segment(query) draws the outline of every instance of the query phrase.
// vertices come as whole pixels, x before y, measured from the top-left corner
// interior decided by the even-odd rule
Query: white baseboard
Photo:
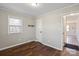
[[[32,40],[30,41],[24,42],[17,44],[6,47],[0,49],[0,51],[10,48],[20,45],[25,43],[32,42]],[[37,41],[43,44],[56,49],[61,51],[63,50],[56,47],[51,46],[43,43],[42,42],[37,40],[33,40],[33,41]]]
[[[37,42],[40,42],[45,45],[58,50],[62,51],[63,49],[58,48],[50,45],[44,43],[40,41]]]
[[[32,42],[30,41],[26,41],[28,42],[24,42],[13,45],[7,47],[1,48],[0,47],[0,51],[10,48],[20,45],[25,43]]]
[[[58,48],[56,47],[52,47],[55,49],[62,51],[63,49]]]

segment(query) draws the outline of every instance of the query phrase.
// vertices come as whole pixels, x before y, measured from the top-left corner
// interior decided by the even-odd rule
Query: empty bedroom
[[[78,35],[79,31],[79,4],[77,3],[0,3],[0,56],[79,56],[79,33]]]

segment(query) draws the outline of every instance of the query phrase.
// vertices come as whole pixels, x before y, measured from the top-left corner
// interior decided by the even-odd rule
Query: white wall
[[[39,39],[39,33],[40,31],[38,32],[38,30],[36,29],[36,33],[38,33],[38,34],[36,35],[36,37],[38,39],[38,41],[41,41],[43,44],[45,44],[51,47],[61,50],[63,49],[63,25],[65,25],[63,24],[64,23],[63,16],[73,13],[79,13],[79,5],[73,5],[73,6],[66,7],[61,9],[63,9],[55,10],[55,11],[51,11],[51,12],[41,15],[39,17],[37,17],[37,20],[42,20],[42,30],[43,32],[42,32],[42,39]],[[37,27],[36,28],[37,28]]]
[[[39,19],[43,20],[42,21],[42,35],[41,36],[43,37],[39,39],[40,35],[39,37],[40,34],[41,33],[37,34],[37,37],[38,41],[42,42],[44,44],[54,48],[59,49],[59,48],[62,49],[61,45],[62,41],[63,40],[61,40],[63,36],[61,35],[62,33],[62,27],[61,29],[62,25],[61,21],[60,18],[61,20],[60,16],[56,16],[52,14],[52,15],[47,14],[49,15],[45,17],[45,16]],[[41,31],[39,29],[38,28],[37,33],[38,33],[38,30],[40,31],[39,32]],[[37,20],[39,20],[38,18]]]
[[[30,41],[34,41],[35,39],[35,28],[30,28],[26,26],[29,24],[35,24],[35,20],[31,17],[27,16],[24,16],[15,12],[16,13],[10,12],[4,12],[0,11],[0,49],[3,48],[14,45],[21,43]],[[65,8],[63,8],[58,10],[52,11],[48,13],[41,15],[38,17],[37,16],[36,23],[36,28],[37,26],[36,31],[36,35],[37,41],[39,41],[44,44],[57,49],[62,50],[63,48],[63,16],[68,14],[75,13],[79,13],[79,5],[74,5],[76,6],[72,6]],[[20,34],[8,35],[8,21],[7,23],[8,19],[8,15],[12,15],[12,16],[21,18],[23,21],[24,25],[24,29],[23,33]],[[39,23],[39,19],[40,21],[42,23]],[[40,31],[42,31],[41,35],[40,32]]]
[[[35,19],[32,17],[24,15],[26,16],[22,15],[24,14],[15,13],[17,12],[12,12],[0,11],[0,50],[3,49],[10,47],[10,46],[14,46],[21,43],[33,41],[35,40],[35,27],[28,27],[28,25],[35,25]],[[8,34],[8,16],[11,16],[16,17],[22,20],[23,22],[23,32],[18,34]]]
[[[79,16],[77,20],[77,26],[76,24],[77,29],[77,33],[78,45],[79,47]]]

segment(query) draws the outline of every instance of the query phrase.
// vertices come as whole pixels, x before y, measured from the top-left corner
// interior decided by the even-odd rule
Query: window
[[[8,32],[11,33],[21,33],[22,31],[22,21],[20,19],[12,18],[8,18],[8,25],[9,27]]]

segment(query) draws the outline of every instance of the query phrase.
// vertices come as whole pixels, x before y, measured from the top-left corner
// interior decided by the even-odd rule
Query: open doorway
[[[72,55],[77,55],[77,53],[79,50],[79,14],[77,13],[75,14],[71,14],[64,16],[64,46],[65,54],[66,54],[69,55],[67,54]]]

